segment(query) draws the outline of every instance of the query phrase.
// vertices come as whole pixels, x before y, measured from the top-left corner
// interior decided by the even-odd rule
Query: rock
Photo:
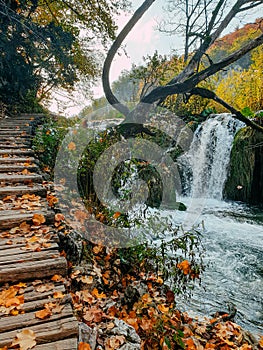
[[[98,332],[97,328],[91,328],[84,323],[80,322],[79,323],[79,337],[78,341],[81,342],[87,343],[90,345],[91,349],[91,350],[95,350],[96,348],[97,336]]]
[[[81,235],[74,231],[66,235],[62,232],[58,232],[59,242],[60,249],[65,251],[67,256],[67,259],[75,264],[80,262],[82,254],[82,248],[83,250],[82,244],[82,240]]]
[[[123,347],[123,346],[127,345],[130,343],[132,344],[133,348],[130,348],[134,350],[138,348],[139,350],[140,348],[141,340],[139,336],[136,332],[134,328],[123,321],[124,320],[115,319],[114,322],[115,326],[114,328],[110,330],[110,333],[114,335],[122,335],[130,342],[123,345],[121,349],[127,349]]]

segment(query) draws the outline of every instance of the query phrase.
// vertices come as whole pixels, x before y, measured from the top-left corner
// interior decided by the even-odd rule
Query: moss
[[[245,127],[238,132],[235,137],[231,153],[228,179],[225,185],[224,196],[227,199],[236,200],[251,203],[262,203],[263,199],[263,163],[262,152],[263,148],[261,144],[263,141],[263,134],[254,130],[249,127]]]

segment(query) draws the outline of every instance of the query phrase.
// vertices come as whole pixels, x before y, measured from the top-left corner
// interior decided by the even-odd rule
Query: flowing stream
[[[217,311],[227,311],[227,303],[232,302],[237,308],[236,321],[245,328],[257,335],[263,333],[263,216],[262,209],[249,207],[240,203],[226,202],[222,200],[224,184],[226,179],[232,144],[235,133],[243,124],[235,121],[229,115],[224,114],[208,120],[201,124],[196,131],[190,148],[187,154],[182,157],[179,162],[183,176],[183,184],[185,197],[179,198],[183,203],[191,205],[191,201],[195,200],[195,209],[200,208],[196,222],[204,222],[205,231],[203,235],[203,243],[206,250],[205,259],[207,266],[202,278],[202,285],[194,289],[192,299],[184,301],[180,300],[178,304],[182,309],[203,315],[210,315]]]
[[[179,159],[179,166],[182,179],[183,195],[179,200],[188,206],[188,210],[184,212],[166,211],[174,216],[175,221],[182,222],[190,211],[195,223],[204,222],[205,229],[202,240],[206,250],[205,259],[206,269],[202,277],[202,284],[194,289],[192,298],[188,300],[178,299],[178,307],[187,311],[192,310],[193,314],[210,315],[218,311],[228,311],[226,303],[231,302],[237,307],[236,322],[256,335],[263,334],[263,216],[262,209],[250,207],[240,203],[227,202],[222,199],[224,185],[227,175],[231,149],[235,133],[243,125],[226,114],[221,114],[207,120],[199,126],[195,132],[189,151]],[[92,126],[99,129],[103,128],[103,122]],[[116,124],[120,121],[112,121]]]

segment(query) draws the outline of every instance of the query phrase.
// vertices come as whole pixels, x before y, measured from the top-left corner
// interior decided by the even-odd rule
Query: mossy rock
[[[228,199],[246,202],[248,203],[259,204],[263,202],[263,133],[254,130],[249,127],[244,127],[236,134],[231,153],[228,178],[225,185],[224,193],[224,197]]]

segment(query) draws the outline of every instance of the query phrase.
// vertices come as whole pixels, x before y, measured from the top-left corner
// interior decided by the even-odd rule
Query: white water
[[[207,120],[199,126],[195,132],[194,137],[188,152],[180,158],[179,163],[183,169],[184,187],[184,193],[194,198],[198,198],[202,197],[209,198],[222,199],[222,191],[227,175],[227,166],[229,162],[233,139],[236,132],[243,124],[232,117],[228,114],[221,114]]]
[[[256,334],[263,333],[263,216],[262,211],[237,203],[222,201],[222,194],[228,166],[233,139],[236,131],[242,124],[236,121],[228,115],[224,114],[210,119],[201,125],[195,133],[189,152],[180,159],[180,166],[183,172],[183,181],[184,192],[188,196],[177,199],[186,204],[188,208],[187,212],[167,211],[167,214],[172,214],[176,222],[185,222],[191,212],[190,222],[193,218],[196,223],[204,222],[205,230],[202,241],[206,249],[205,260],[207,267],[202,277],[202,287],[196,287],[190,300],[178,299],[178,306],[187,311],[192,309],[194,314],[209,315],[216,311],[227,310],[226,305],[229,300],[237,306],[236,321],[245,328]]]
[[[225,114],[206,121],[196,130],[192,144],[187,154],[180,158],[180,165],[183,176],[184,193],[188,196],[178,199],[188,206],[190,212],[194,201],[194,210],[198,212],[196,222],[204,222],[205,230],[202,241],[206,249],[205,260],[207,267],[202,278],[202,286],[195,289],[192,298],[186,302],[181,300],[177,302],[181,308],[187,310],[192,309],[194,313],[205,315],[212,314],[216,311],[227,311],[227,302],[231,301],[237,308],[236,321],[255,334],[263,334],[263,217],[262,210],[251,209],[241,204],[221,201],[224,185],[227,175],[228,166],[232,144],[235,133],[243,124],[235,121],[230,116]],[[173,214],[176,221],[182,222],[187,213],[177,213]]]

